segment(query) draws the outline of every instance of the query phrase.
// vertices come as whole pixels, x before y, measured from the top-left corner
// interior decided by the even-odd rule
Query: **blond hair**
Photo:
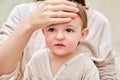
[[[85,0],[67,0],[70,1],[74,1],[83,5],[84,6],[86,6]],[[44,0],[32,0],[36,2],[37,1],[46,1]]]
[[[86,11],[84,6],[82,6],[82,4],[75,2],[75,3],[77,6],[79,10],[79,12],[77,14],[79,15],[82,22],[82,29],[86,28],[88,23],[88,21]]]

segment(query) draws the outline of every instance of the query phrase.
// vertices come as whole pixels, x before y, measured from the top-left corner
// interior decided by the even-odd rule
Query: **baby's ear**
[[[87,36],[89,33],[89,29],[87,28],[83,29],[81,32],[81,36],[80,41],[84,40]]]

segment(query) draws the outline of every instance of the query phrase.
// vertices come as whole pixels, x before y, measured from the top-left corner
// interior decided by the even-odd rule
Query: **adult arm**
[[[115,73],[115,64],[114,64],[115,62],[114,57],[115,59],[115,55],[112,43],[111,31],[109,23],[105,16],[98,12],[93,10],[94,11],[91,11],[88,15],[88,26],[90,30],[90,33],[86,40],[87,40],[88,43],[90,43],[91,47],[89,47],[89,49],[93,56],[92,57],[92,58],[95,62],[97,67],[98,67],[100,74],[100,79],[102,80],[106,80],[111,79],[115,80],[116,76],[115,78],[116,71]]]

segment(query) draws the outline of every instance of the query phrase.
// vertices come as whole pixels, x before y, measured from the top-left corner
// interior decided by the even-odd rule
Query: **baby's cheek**
[[[52,46],[52,42],[49,40],[47,40],[46,43],[47,47],[48,47]]]
[[[72,48],[70,49],[75,48],[76,48],[76,47],[78,43],[78,41],[72,40],[68,43],[69,48]]]

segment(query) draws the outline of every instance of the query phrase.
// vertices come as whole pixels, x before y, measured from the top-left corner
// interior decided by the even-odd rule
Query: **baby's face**
[[[73,53],[76,49],[77,45],[78,47],[78,42],[81,40],[82,36],[81,37],[82,33],[81,31],[82,23],[80,17],[79,16],[73,19],[72,20],[71,22],[67,23],[54,25],[47,27],[43,29],[46,41],[47,47],[54,53],[58,55],[65,55],[71,53]]]

